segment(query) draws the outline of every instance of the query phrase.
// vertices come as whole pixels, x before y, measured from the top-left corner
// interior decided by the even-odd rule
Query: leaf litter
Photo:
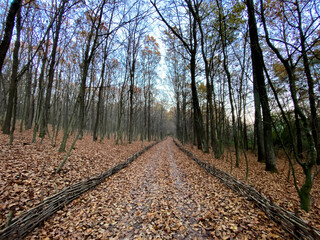
[[[283,156],[277,157],[277,163],[279,174],[270,173],[265,171],[265,163],[257,163],[257,156],[251,152],[247,152],[249,171],[247,184],[251,185],[260,192],[270,199],[272,199],[274,203],[293,213],[298,212],[299,216],[301,217],[314,227],[320,229],[320,174],[317,175],[314,180],[314,184],[311,192],[312,198],[312,202],[311,211],[307,213],[300,208],[300,204],[299,197],[293,184],[293,179],[290,171],[289,180],[288,179],[289,164],[287,159]],[[226,154],[219,159],[215,158],[213,153],[205,154],[199,150],[190,146],[184,146],[190,151],[192,151],[195,156],[205,162],[215,166],[215,167],[224,171],[230,173],[231,164],[230,157],[226,156],[228,152],[226,149]],[[236,168],[233,166],[231,175],[244,182],[245,183],[246,169],[245,159],[243,155],[240,160],[240,168]],[[300,186],[304,183],[304,175],[299,165],[296,163],[294,164],[296,177]],[[233,160],[233,164],[235,164],[235,155],[233,150],[231,150]]]
[[[36,228],[26,239],[176,239],[290,239],[289,235],[275,223],[270,220],[253,204],[224,186],[219,180],[210,175],[191,160],[176,147],[170,138],[152,148],[119,173],[110,177],[98,187],[86,193],[44,222],[42,227]],[[110,166],[101,156],[100,171]],[[125,149],[133,147],[129,144]],[[108,149],[112,152],[116,147]],[[77,179],[69,179],[71,183]],[[86,159],[91,159],[87,154]]]
[[[9,138],[7,135],[0,134],[0,225],[4,224],[11,209],[16,217],[22,212],[31,208],[38,204],[44,199],[54,194],[58,191],[64,188],[87,178],[97,175],[123,161],[130,156],[144,147],[139,141],[129,145],[115,145],[114,140],[109,140],[105,139],[102,143],[92,141],[92,137],[84,135],[83,139],[78,141],[68,160],[59,174],[55,174],[55,170],[59,165],[66,153],[58,153],[58,146],[52,147],[49,139],[44,139],[43,143],[38,142],[33,144],[31,142],[32,131],[27,131],[20,133],[16,133],[14,144],[11,146],[7,145]],[[72,140],[70,138],[69,147]]]

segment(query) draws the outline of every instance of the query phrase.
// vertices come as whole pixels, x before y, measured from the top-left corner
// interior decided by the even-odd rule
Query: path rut
[[[166,139],[145,153],[126,168],[108,179],[98,187],[82,196],[77,200],[45,222],[43,227],[36,229],[27,239],[39,239],[46,236],[52,239],[196,239],[291,239],[277,224],[270,220],[257,208],[250,202],[234,193],[190,159],[175,146],[171,139]]]

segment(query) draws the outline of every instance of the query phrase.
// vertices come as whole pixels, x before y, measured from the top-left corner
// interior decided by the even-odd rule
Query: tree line
[[[278,173],[276,153],[281,148],[285,153],[288,159],[295,186],[300,198],[302,208],[309,212],[311,205],[310,192],[317,172],[316,165],[320,163],[319,115],[320,103],[319,65],[320,41],[320,14],[319,1],[279,0],[211,1],[200,0],[156,1],[150,0],[163,24],[167,49],[168,79],[172,82],[176,104],[175,114],[176,118],[176,134],[182,143],[191,142],[205,152],[213,151],[216,159],[228,153],[225,148],[232,145],[235,153],[235,166],[239,167],[241,154],[250,149],[257,151],[258,161],[264,163],[266,171]],[[306,179],[303,184],[298,184],[295,175],[296,162],[302,169]]]
[[[320,10],[318,1],[288,0],[240,0],[236,1],[222,0],[161,0],[137,1],[112,0],[88,1],[80,0],[66,1],[15,0],[1,1],[0,96],[2,103],[0,107],[1,124],[3,133],[10,134],[12,143],[16,124],[22,130],[33,129],[33,141],[47,137],[56,145],[59,131],[64,131],[58,151],[66,151],[67,140],[73,135],[73,140],[65,159],[57,170],[61,169],[76,142],[88,131],[95,141],[113,137],[117,143],[160,139],[174,130],[171,121],[174,117],[175,136],[183,143],[192,143],[207,153],[211,150],[217,158],[222,158],[231,146],[235,153],[235,166],[239,168],[241,154],[250,149],[257,152],[259,162],[264,163],[267,171],[278,172],[276,154],[280,147],[287,156],[296,189],[301,199],[301,207],[309,212],[311,205],[311,190],[316,172],[316,165],[320,163],[319,117],[320,91],[319,77],[320,55]],[[163,56],[167,69],[166,79],[172,86],[175,105],[168,111],[168,103],[161,93],[159,63]],[[162,54],[158,40],[154,35],[154,21],[162,25],[155,31],[161,31],[162,40],[166,48],[166,55]],[[304,184],[298,184],[295,177],[296,162],[303,170],[305,178]]]
[[[33,143],[38,138],[42,140],[46,137],[51,138],[52,145],[56,145],[59,131],[64,131],[59,147],[60,152],[68,151],[66,157],[56,172],[60,170],[77,141],[82,138],[85,132],[90,133],[95,141],[113,137],[117,144],[136,140],[149,141],[163,138],[168,131],[166,104],[165,99],[157,97],[156,83],[160,81],[157,70],[161,57],[157,40],[152,34],[149,17],[150,7],[146,2],[136,1],[85,1],[79,0],[71,1],[64,0],[60,1],[1,1],[1,16],[3,24],[1,30],[1,86],[0,97],[2,103],[0,109],[2,132],[10,135],[12,143],[17,120],[19,129],[33,129]],[[66,144],[71,135],[73,138],[71,147],[66,150]]]
[[[60,147],[61,152],[65,150],[65,143],[71,133],[77,133],[79,139],[85,131],[92,132],[93,139],[115,136],[117,142],[127,141],[131,142],[137,138],[150,140],[163,137],[166,131],[165,116],[165,104],[162,99],[157,99],[155,84],[158,77],[157,68],[161,57],[157,40],[150,33],[147,16],[149,10],[145,3],[120,1],[53,1],[49,3],[45,1],[7,1],[1,3],[4,10],[2,14],[3,23],[1,35],[1,58],[1,100],[2,132],[8,134],[13,133],[16,119],[20,119],[20,130],[34,128],[34,140],[48,136],[55,142],[56,135],[61,128],[64,132],[64,137]]]

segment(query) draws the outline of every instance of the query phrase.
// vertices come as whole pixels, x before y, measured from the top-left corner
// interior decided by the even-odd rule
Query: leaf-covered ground
[[[218,180],[207,173],[177,149],[170,138],[149,150],[121,172],[109,178],[103,183],[92,191],[86,193],[45,222],[41,228],[37,228],[27,239],[40,239],[46,237],[54,239],[68,239],[72,238],[81,239],[209,239],[274,239],[281,238],[288,239],[289,237],[281,228],[267,218],[264,213],[254,207],[253,203],[247,201],[222,185]]]
[[[108,178],[98,187],[82,195],[81,197],[59,211],[32,232],[26,239],[291,239],[283,229],[269,219],[252,203],[228,189],[217,179],[210,175],[176,148],[171,139],[167,139],[149,150],[127,167],[118,173]],[[31,144],[31,132],[25,132],[16,136],[16,140],[13,146],[7,146],[8,137],[0,134],[0,215],[1,225],[5,220],[9,209],[16,209],[16,215],[40,202],[44,198],[67,186],[84,179],[98,174],[124,160],[143,147],[140,141],[129,145],[115,145],[113,140],[106,140],[101,143],[93,143],[91,137],[86,137],[78,142],[63,170],[60,174],[53,174],[54,170],[63,158],[65,153],[57,153],[57,147],[51,147],[49,142]],[[211,160],[209,155],[204,155],[193,149],[200,156]],[[249,178],[254,182],[254,175]],[[282,198],[288,197],[283,193]]]
[[[247,154],[249,166],[248,184],[252,185],[259,191],[269,198],[271,198],[275,203],[288,210],[295,213],[295,209],[297,209],[301,217],[307,221],[313,226],[320,229],[320,173],[316,176],[312,190],[312,210],[308,213],[300,209],[299,197],[293,183],[293,179],[290,171],[288,182],[288,175],[289,165],[288,160],[284,157],[277,157],[277,163],[279,174],[270,173],[265,171],[265,164],[257,162],[257,156],[249,151]],[[230,155],[227,159],[227,150],[225,156],[219,159],[214,158],[213,153],[205,154],[194,147],[186,146],[187,149],[193,152],[196,157],[230,174],[231,164]],[[233,162],[232,175],[240,180],[245,181],[246,171],[246,164],[244,156],[241,155],[240,168],[234,168],[235,160],[234,151],[232,151],[232,160]],[[304,182],[304,175],[300,167],[296,162],[295,166],[298,183],[300,187]],[[320,170],[318,166],[318,171]]]
[[[15,211],[15,215],[19,215],[23,211],[29,209],[39,203],[43,199],[52,195],[57,191],[73,184],[87,178],[97,175],[124,160],[144,147],[140,142],[136,142],[129,145],[115,145],[114,140],[105,140],[101,143],[92,141],[92,137],[86,136],[81,140],[78,141],[68,160],[59,174],[54,174],[55,170],[63,159],[66,153],[58,153],[58,146],[52,147],[50,141],[46,138],[41,145],[39,141],[34,144],[31,143],[32,139],[32,131],[26,131],[22,133],[16,133],[13,146],[8,146],[9,137],[0,133],[0,226],[4,223],[10,208]],[[70,138],[70,141],[74,138]]]

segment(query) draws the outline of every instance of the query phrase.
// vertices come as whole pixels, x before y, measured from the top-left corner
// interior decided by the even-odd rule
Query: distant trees
[[[159,45],[154,37],[147,35],[143,42],[143,47],[141,51],[141,71],[143,83],[144,110],[144,124],[143,128],[145,132],[145,137],[149,142],[151,139],[151,104],[152,100],[151,96],[154,89],[154,84],[153,84],[158,76],[157,72],[157,68],[161,59],[161,55],[159,49]]]
[[[56,2],[36,1],[28,1],[20,8],[21,1],[13,1],[5,6],[1,3],[0,16],[8,23],[1,25],[1,54],[2,58],[0,96],[4,101],[0,109],[2,130],[7,134],[14,132],[15,119],[20,120],[20,130],[33,128],[33,143],[40,137],[42,141],[47,136],[55,146],[58,136],[59,130],[63,129],[64,134],[58,151],[65,151],[68,145],[69,150],[66,156],[66,160],[76,142],[86,132],[92,132],[94,140],[113,137],[128,142],[138,139],[151,141],[165,136],[167,125],[163,123],[167,118],[163,101],[156,99],[155,83],[158,79],[157,67],[161,58],[158,41],[151,35],[147,24],[148,6],[140,1],[90,1],[85,3],[77,0],[71,1],[61,1]],[[74,137],[71,146],[66,144],[72,134]],[[9,45],[12,37],[14,44]]]
[[[203,121],[202,113],[200,109],[197,90],[196,85],[196,58],[199,46],[198,45],[198,24],[196,19],[192,12],[199,11],[199,9],[201,2],[195,1],[195,2],[186,0],[184,1],[180,1],[175,3],[175,14],[177,19],[182,18],[189,24],[189,27],[185,28],[182,26],[180,21],[175,22],[170,19],[166,18],[157,7],[156,2],[152,1],[151,2],[155,8],[161,19],[165,24],[170,31],[178,38],[188,54],[188,61],[190,73],[191,81],[192,103],[193,107],[194,127],[194,132],[197,139],[197,144],[199,149],[203,149],[205,153],[208,152],[208,145],[205,136],[205,131]],[[180,16],[181,12],[185,15]]]
[[[177,50],[173,50],[184,59],[188,59],[185,66],[191,71],[188,76],[190,80],[186,79],[187,87],[189,84],[192,94],[192,110],[194,127],[191,135],[195,135],[197,144],[202,143],[204,151],[207,153],[209,144],[217,157],[223,156],[224,150],[224,145],[230,138],[225,134],[230,124],[233,129],[233,143],[235,143],[237,155],[237,165],[239,165],[239,144],[245,142],[240,137],[247,137],[246,133],[240,132],[242,123],[241,110],[244,106],[243,95],[245,94],[243,84],[236,85],[232,82],[234,77],[228,69],[231,68],[239,70],[242,72],[239,82],[246,82],[247,74],[247,66],[246,55],[239,54],[236,56],[232,53],[235,48],[232,44],[240,46],[242,40],[236,41],[235,35],[237,30],[243,36],[247,35],[243,26],[245,22],[240,18],[244,8],[242,3],[238,3],[233,6],[225,4],[220,1],[213,2],[199,1],[180,1],[172,3],[172,12],[168,13],[165,7],[162,11],[157,7],[156,2],[151,1],[157,10],[161,20],[165,22],[167,35],[169,32],[176,37]],[[203,107],[206,111],[201,111],[198,96],[197,81],[205,77],[206,87],[206,103]],[[233,120],[231,124],[227,120],[226,109],[226,95],[229,99],[229,106],[233,108],[230,112]],[[172,36],[168,36],[166,41],[168,45],[168,54],[173,51]],[[177,116],[177,132],[179,139],[180,131],[180,117]],[[179,89],[177,73],[173,88]],[[181,91],[175,89],[176,99],[180,99]],[[180,115],[180,104],[178,100],[177,105],[177,115]],[[228,13],[223,13],[223,9],[228,5]],[[231,62],[240,62],[241,67],[237,66]],[[182,45],[185,48],[184,53],[180,50]],[[174,58],[167,62],[171,65]],[[247,42],[246,37],[242,37],[243,41]],[[229,73],[224,75],[222,71]],[[247,51],[245,46],[243,52]],[[240,100],[239,102],[234,99]]]
[[[168,69],[167,73],[168,79],[171,83],[173,87],[175,101],[176,103],[176,116],[175,120],[176,124],[176,135],[179,140],[183,143],[190,141],[189,133],[187,130],[187,104],[189,100],[188,96],[191,90],[188,87],[187,75],[188,67],[186,57],[186,52],[184,48],[180,45],[177,37],[169,31],[165,31],[165,42],[168,47],[168,50],[166,54],[166,62]]]

